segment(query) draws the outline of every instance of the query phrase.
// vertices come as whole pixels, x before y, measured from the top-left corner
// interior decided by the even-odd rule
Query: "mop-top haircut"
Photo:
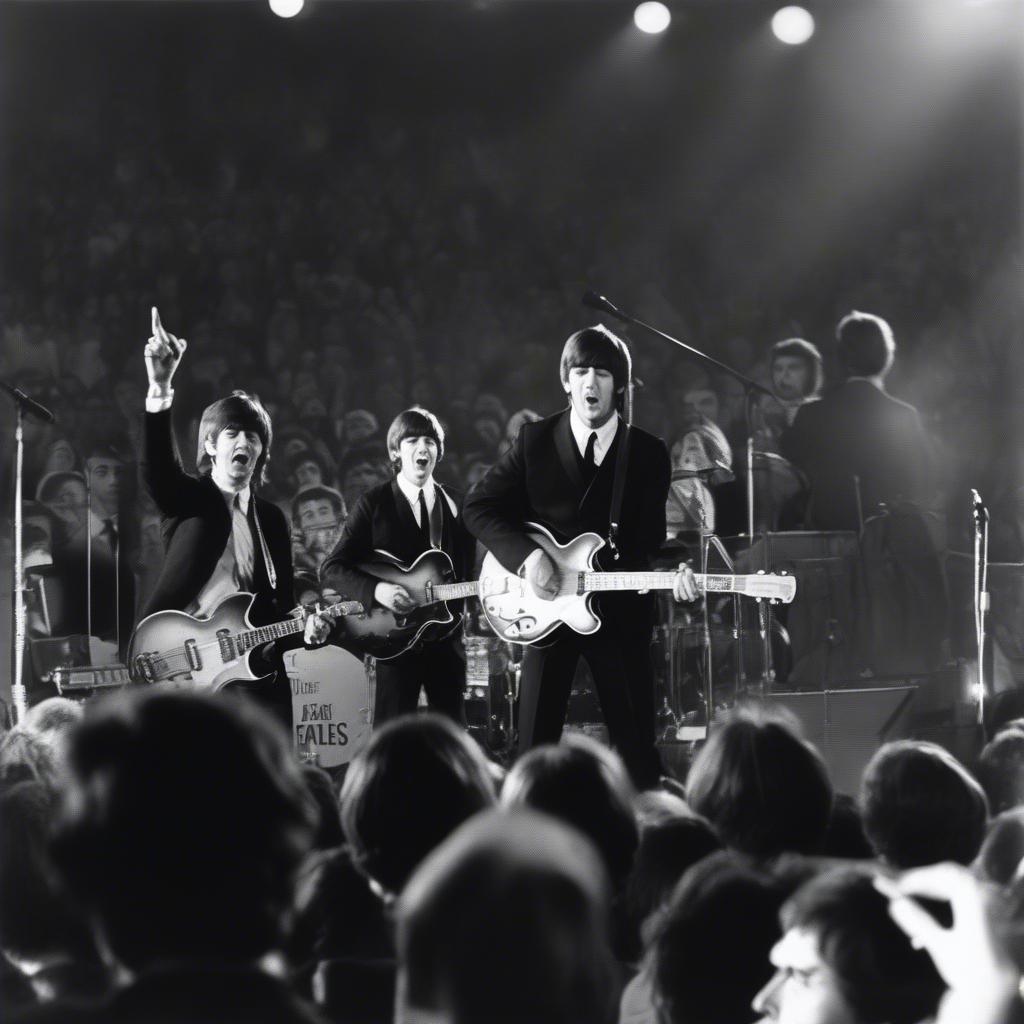
[[[196,462],[197,471],[202,475],[208,475],[212,470],[212,457],[206,452],[205,443],[209,439],[213,444],[223,430],[232,428],[255,433],[262,443],[262,451],[256,462],[252,478],[254,484],[264,483],[266,466],[268,462],[273,435],[269,414],[256,396],[237,390],[229,396],[214,402],[204,410],[199,429]]]
[[[593,367],[607,370],[612,374],[616,392],[621,392],[630,382],[632,365],[630,353],[626,342],[601,325],[595,325],[583,329],[571,335],[565,343],[560,360],[560,378],[564,386],[568,382],[569,372],[573,367]]]

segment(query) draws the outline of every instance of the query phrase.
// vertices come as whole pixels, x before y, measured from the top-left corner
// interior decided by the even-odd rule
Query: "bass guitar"
[[[218,690],[230,682],[263,679],[252,671],[249,660],[252,651],[265,644],[304,631],[305,620],[292,618],[269,625],[255,627],[248,618],[256,595],[241,592],[224,599],[208,618],[198,618],[176,610],[163,611],[149,615],[136,626],[129,645],[127,664],[133,682],[188,684],[189,688]],[[320,614],[330,618],[361,615],[364,607],[358,602],[342,601],[320,610]]]
[[[490,551],[484,558],[479,584],[482,606],[488,622],[499,637],[512,643],[529,644],[542,640],[564,624],[579,634],[592,634],[600,628],[601,621],[591,605],[594,592],[672,589],[677,575],[675,571],[617,572],[594,571],[594,558],[606,542],[596,533],[582,534],[566,544],[560,544],[547,529],[537,524],[527,523],[529,535],[552,559],[561,574],[559,594],[549,601],[538,597],[526,580],[505,570]],[[774,603],[790,603],[796,594],[796,581],[793,577],[760,573],[745,575],[712,574],[694,574],[698,587],[704,592],[738,593]]]
[[[376,551],[377,560],[358,565],[360,570],[382,581],[403,586],[416,605],[410,612],[399,615],[377,604],[362,616],[346,619],[337,643],[359,654],[368,654],[380,660],[391,660],[419,644],[447,638],[461,626],[462,613],[452,609],[447,602],[474,596],[478,593],[478,582],[456,582],[454,568],[448,554],[438,549],[422,552],[412,564],[407,566],[387,552]]]

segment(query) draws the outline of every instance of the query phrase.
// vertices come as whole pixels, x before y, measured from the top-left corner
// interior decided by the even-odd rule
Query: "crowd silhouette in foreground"
[[[487,759],[472,738],[445,717],[422,711],[383,725],[340,778],[294,760],[281,726],[244,694],[202,695],[148,688],[79,705],[58,697],[38,705],[0,740],[0,938],[4,1019],[59,1022],[394,1022],[604,1024],[733,1024],[763,1020],[797,1024],[1006,1024],[1020,1019],[1019,983],[1024,962],[1024,722],[997,706],[976,777],[943,748],[916,740],[884,744],[866,767],[858,794],[835,794],[823,759],[788,719],[752,707],[736,711],[698,752],[687,775],[638,794],[616,752],[579,733],[531,751],[507,771]]]

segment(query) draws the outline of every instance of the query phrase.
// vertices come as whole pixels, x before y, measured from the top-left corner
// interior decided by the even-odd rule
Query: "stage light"
[[[666,30],[671,22],[671,13],[664,3],[651,1],[652,2],[643,2],[636,7],[634,14],[634,22],[637,28],[648,34],[657,34]]]
[[[282,18],[291,18],[300,13],[304,6],[305,0],[268,0],[269,6],[273,13]]]
[[[814,20],[812,16],[806,9],[796,6],[790,6],[778,10],[773,17],[771,24],[773,32],[780,41],[789,45],[799,45],[808,41],[814,33]]]

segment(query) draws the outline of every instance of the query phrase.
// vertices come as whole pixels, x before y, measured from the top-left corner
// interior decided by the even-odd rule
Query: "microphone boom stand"
[[[752,407],[755,394],[761,394],[775,398],[770,389],[762,385],[730,366],[620,309],[604,296],[589,290],[582,296],[582,303],[625,324],[638,327],[676,346],[704,365],[713,367],[740,382],[745,390],[744,412],[747,437],[745,467],[747,487],[747,520],[749,541],[753,547],[755,522],[754,509],[754,442],[752,422]],[[765,606],[760,609],[759,620],[761,637],[765,651],[763,664],[765,676],[772,671],[770,660],[770,633]],[[706,684],[706,696],[709,731],[712,712],[710,674]]]

